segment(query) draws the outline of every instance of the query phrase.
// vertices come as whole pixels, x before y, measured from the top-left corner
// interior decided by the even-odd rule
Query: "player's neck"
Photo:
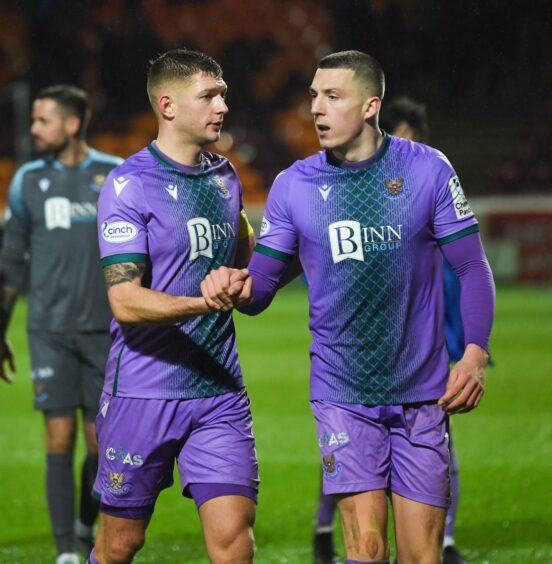
[[[156,141],[156,145],[162,153],[179,163],[188,166],[195,166],[200,164],[202,148],[198,144],[175,142],[165,135],[160,133]]]
[[[74,166],[79,164],[87,158],[89,152],[89,148],[85,141],[82,140],[72,139],[65,148],[55,155],[57,161],[58,161],[65,166]]]
[[[354,142],[345,147],[337,147],[331,151],[337,159],[341,161],[358,162],[368,160],[378,151],[382,144],[384,139],[383,133],[377,128],[367,128],[362,133]]]

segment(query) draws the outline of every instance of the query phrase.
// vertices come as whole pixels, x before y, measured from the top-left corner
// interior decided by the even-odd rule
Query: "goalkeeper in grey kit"
[[[77,546],[79,540],[84,553],[92,546],[92,527],[98,512],[98,503],[90,496],[98,462],[95,422],[103,380],[105,363],[110,344],[109,326],[111,318],[99,257],[96,229],[96,202],[105,177],[122,159],[92,149],[86,143],[85,136],[90,114],[88,98],[85,92],[73,86],[59,85],[40,90],[33,104],[31,134],[40,157],[21,166],[11,181],[0,263],[0,356],[0,378],[11,383],[13,379],[6,366],[13,372],[15,368],[13,355],[5,336],[13,306],[24,282],[27,256],[29,257],[28,338],[31,358],[35,408],[44,414],[47,461],[46,488],[51,524],[56,544],[58,564],[78,563]],[[76,438],[78,409],[82,410],[83,428],[87,453],[83,464],[79,518],[75,523],[75,487],[73,473],[73,460]]]

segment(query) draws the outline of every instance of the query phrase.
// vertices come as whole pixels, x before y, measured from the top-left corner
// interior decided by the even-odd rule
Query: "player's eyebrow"
[[[339,88],[335,87],[327,88],[323,88],[320,92],[316,90],[313,86],[309,86],[309,94],[317,94],[321,93],[326,95],[331,94],[341,94],[342,90]]]
[[[206,94],[212,94],[214,95],[219,94],[226,95],[228,91],[228,87],[229,86],[225,85],[224,86],[220,85],[220,86],[209,87],[204,89],[200,91],[199,95],[202,96]]]

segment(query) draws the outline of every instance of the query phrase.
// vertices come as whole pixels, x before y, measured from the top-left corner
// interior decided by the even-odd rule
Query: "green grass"
[[[500,289],[492,346],[496,367],[489,371],[486,398],[475,413],[453,418],[453,426],[461,467],[461,500],[456,532],[457,542],[472,562],[493,564],[552,563],[552,411],[550,407],[552,383],[552,294],[545,290]],[[237,316],[239,348],[252,402],[262,482],[256,528],[257,562],[301,564],[311,562],[311,535],[319,478],[319,466],[313,419],[308,404],[308,352],[307,307],[304,292],[296,287],[283,291],[266,313],[256,319]],[[25,303],[19,303],[9,336],[17,353],[18,379],[12,387],[0,382],[0,563],[53,563],[55,556],[48,524],[44,488],[44,462],[41,415],[33,412],[29,365],[24,330]],[[176,486],[161,495],[148,535],[147,544],[135,562],[183,563],[206,564],[197,514],[192,502],[182,499]]]

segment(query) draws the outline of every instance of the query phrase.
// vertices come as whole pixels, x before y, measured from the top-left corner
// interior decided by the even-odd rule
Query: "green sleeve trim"
[[[155,158],[166,167],[173,169],[176,168],[172,164],[163,158],[154,148],[150,143],[147,148],[154,158]]]
[[[112,392],[113,397],[117,396],[118,386],[118,382],[120,366],[122,355],[126,345],[123,345],[120,351],[118,356],[115,374]]]
[[[140,253],[128,253],[124,254],[120,254],[108,256],[101,259],[101,263],[102,269],[113,264],[117,264],[130,262],[135,263],[146,263],[147,259],[147,255]]]
[[[447,236],[443,238],[437,240],[438,244],[441,246],[457,240],[466,236],[480,231],[480,228],[478,224],[476,224],[465,229]]]
[[[279,260],[285,263],[289,263],[293,259],[293,255],[276,250],[258,243],[255,248],[255,251],[266,256]]]

